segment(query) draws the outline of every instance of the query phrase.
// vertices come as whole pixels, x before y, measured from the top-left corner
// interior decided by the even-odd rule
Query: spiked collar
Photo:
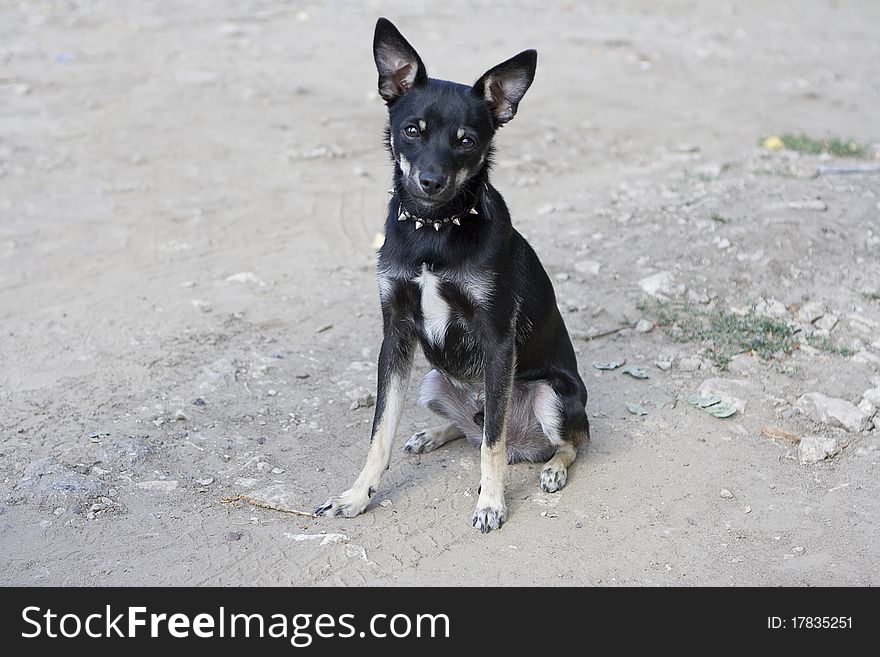
[[[473,215],[479,215],[475,203],[467,210],[447,217],[439,218],[428,218],[419,216],[406,210],[398,197],[398,221],[410,221],[414,222],[416,231],[424,226],[431,226],[438,232],[441,227],[452,224],[459,226],[464,218]],[[387,191],[392,197],[397,196],[395,188],[392,188]],[[488,189],[487,183],[483,183],[486,189]]]

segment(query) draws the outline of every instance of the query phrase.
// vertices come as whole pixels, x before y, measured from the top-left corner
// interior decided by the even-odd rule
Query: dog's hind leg
[[[451,422],[444,425],[417,432],[405,443],[404,450],[408,453],[417,454],[430,452],[453,440],[463,438],[465,434],[455,423]]]
[[[576,458],[579,445],[589,438],[589,427],[585,409],[585,392],[582,387],[565,382],[554,385],[547,383],[541,383],[536,391],[533,404],[534,412],[551,443],[555,448],[554,454],[542,469],[540,477],[541,489],[546,492],[556,492],[566,485],[568,474],[568,469]]]
[[[481,440],[481,428],[472,417],[483,408],[477,402],[474,393],[455,383],[444,374],[435,369],[426,374],[420,387],[420,404],[444,418],[451,421],[446,424],[415,433],[406,443],[404,447],[405,452],[416,454],[432,451],[451,441],[470,435],[471,439]]]

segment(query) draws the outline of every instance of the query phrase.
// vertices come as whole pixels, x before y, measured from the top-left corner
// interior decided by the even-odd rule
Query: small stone
[[[877,410],[874,404],[868,400],[863,398],[859,403],[857,407],[866,417],[871,418],[875,415]]]
[[[729,239],[725,238],[720,238],[716,243],[718,250],[725,250],[731,248],[731,243]]]
[[[868,390],[863,393],[862,399],[870,403],[875,407],[880,408],[880,388],[874,388]]]
[[[225,535],[226,540],[231,541],[237,541],[242,538],[242,534],[237,531],[228,531]]]
[[[741,379],[730,379],[712,378],[703,382],[698,389],[698,394],[703,397],[719,397],[725,402],[735,407],[739,413],[744,413],[746,406],[746,402],[740,396],[749,391],[752,386],[747,380]]]
[[[203,407],[207,405],[206,401],[202,398],[198,396],[192,403],[197,406],[201,406]]]
[[[654,329],[654,323],[648,320],[644,319],[640,319],[637,323],[635,327],[636,332],[641,333],[648,333]]]
[[[817,328],[827,331],[832,331],[838,323],[839,319],[836,315],[828,313],[824,315],[816,320],[814,323]]]
[[[208,486],[214,483],[214,478],[209,476],[201,479],[197,479],[196,481],[199,485],[204,486]]]
[[[273,389],[269,389],[266,394],[270,397],[273,397],[278,395],[277,391]]]
[[[687,371],[689,372],[696,371],[700,369],[702,364],[702,359],[695,357],[690,357],[686,358],[683,358],[679,361],[678,368],[683,371]]]
[[[832,398],[817,392],[801,395],[796,404],[797,408],[816,421],[834,427],[840,427],[851,432],[857,432],[867,430],[870,424],[869,418],[857,407],[848,401],[841,399]]]
[[[799,310],[797,314],[797,320],[807,323],[813,323],[825,314],[825,306],[823,303],[811,301],[803,305]]]
[[[657,368],[663,371],[668,371],[672,366],[672,361],[668,360],[657,360],[653,362]]]
[[[367,393],[360,396],[353,401],[352,402],[349,407],[349,410],[356,410],[360,408],[369,408],[375,405],[375,399],[371,393]]]
[[[125,467],[130,467],[146,460],[154,453],[155,449],[142,437],[122,436],[112,436],[102,442],[98,454],[99,459],[103,463]]]
[[[746,514],[750,514],[752,510],[753,509],[749,506],[745,506],[744,509],[744,513]]]
[[[393,503],[390,499],[385,499],[379,503],[379,506],[385,508],[391,507]]]
[[[833,437],[819,436],[814,435],[803,437],[798,446],[798,457],[801,464],[806,465],[810,465],[834,456],[839,452],[839,447],[837,439]]]
[[[284,474],[285,470],[279,467],[275,467],[271,470],[271,474],[276,475]]]
[[[638,283],[642,290],[651,296],[661,298],[667,298],[683,294],[686,286],[675,283],[672,273],[667,271],[662,271],[641,279]]]
[[[593,275],[598,275],[602,265],[598,261],[590,260],[583,260],[574,264],[574,269],[581,273]]]
[[[581,529],[583,526],[582,522],[579,521],[575,523],[575,528]]]
[[[176,409],[174,417],[176,421],[188,421],[189,417],[184,413],[182,409]]]
[[[59,516],[63,514],[67,511],[67,509],[63,507],[57,507],[53,512],[54,516]]]
[[[568,281],[570,278],[570,274],[566,272],[560,272],[556,274],[555,273],[554,278],[559,281]]]
[[[780,301],[776,299],[771,298],[769,299],[760,299],[755,306],[755,313],[760,316],[765,316],[775,318],[780,318],[787,317],[788,313],[786,306]]]
[[[730,490],[726,489],[721,489],[720,493],[719,494],[721,498],[726,499],[732,499],[734,496],[732,492]]]
[[[230,282],[248,284],[256,284],[261,287],[266,286],[266,283],[260,279],[252,272],[239,272],[230,275],[225,278],[225,282]]]

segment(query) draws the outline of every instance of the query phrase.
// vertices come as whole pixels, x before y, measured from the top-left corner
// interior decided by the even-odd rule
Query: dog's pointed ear
[[[426,70],[418,54],[390,21],[385,18],[379,18],[376,25],[373,44],[374,57],[379,75],[378,87],[380,95],[389,104],[412,88],[427,81]]]
[[[533,81],[537,62],[537,52],[531,49],[522,52],[489,70],[473,85],[473,92],[486,101],[497,126],[505,124],[515,116],[518,105]]]

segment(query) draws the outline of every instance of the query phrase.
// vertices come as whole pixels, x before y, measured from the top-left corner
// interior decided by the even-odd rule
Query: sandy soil
[[[836,429],[795,410],[798,397],[814,391],[857,404],[880,375],[880,220],[879,175],[812,175],[818,165],[849,165],[849,160],[760,150],[760,137],[792,130],[878,142],[880,4],[860,2],[590,2],[537,11],[525,2],[486,3],[197,1],[183,3],[68,0],[2,3],[0,17],[0,582],[7,584],[117,585],[464,584],[735,585],[880,584],[880,478],[876,475],[880,430]],[[357,520],[313,519],[221,500],[241,493],[305,511],[348,485],[364,460],[372,409],[355,403],[373,391],[380,332],[373,245],[381,226],[391,169],[381,146],[384,110],[376,95],[370,40],[377,15],[393,18],[418,49],[433,76],[467,81],[526,46],[540,50],[538,76],[515,121],[501,132],[495,182],[553,278],[589,389],[593,436],[559,495],[539,491],[537,465],[514,465],[508,475],[509,524],[485,537],[469,526],[478,480],[478,453],[462,443],[416,458],[397,450],[372,508]],[[828,335],[855,355],[842,356],[807,347],[769,361],[744,353],[722,372],[701,356],[701,344],[674,342],[659,329],[584,339],[642,318],[636,304],[648,295],[640,281],[664,271],[658,293],[703,307],[743,308],[763,300],[795,324],[807,300],[840,319]],[[760,433],[769,424],[799,436],[826,435],[843,448],[833,459],[802,466],[795,445]],[[706,381],[744,403],[732,418],[717,419],[685,402]],[[418,361],[398,442],[435,421],[411,400],[425,360]],[[647,370],[647,381],[590,366],[620,357]],[[649,410],[644,417],[627,412],[634,401]]]

